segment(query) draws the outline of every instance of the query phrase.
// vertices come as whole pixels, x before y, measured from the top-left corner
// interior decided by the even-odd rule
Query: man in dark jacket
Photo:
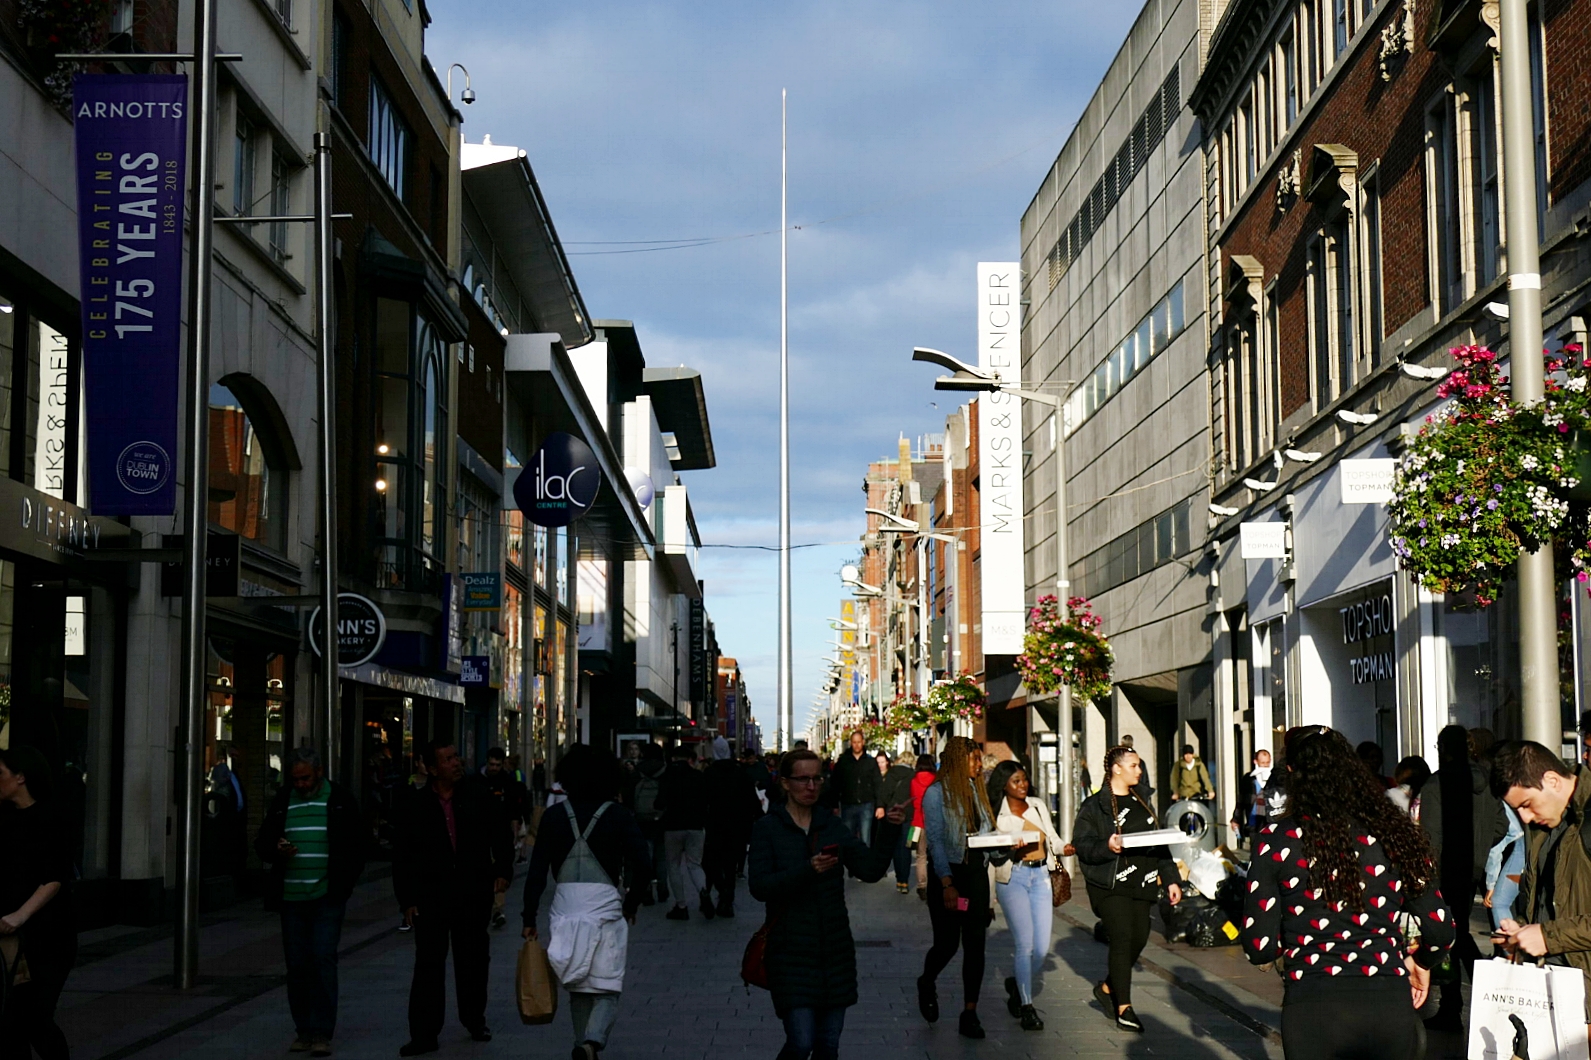
[[[662,746],[649,742],[642,747],[639,761],[627,780],[625,800],[647,841],[652,861],[656,899],[668,898],[668,871],[665,862],[663,836],[661,824],[662,810],[658,803],[662,786],[662,777],[668,767]],[[649,896],[647,904],[653,904],[653,899]]]
[[[880,797],[880,774],[874,757],[865,751],[865,738],[860,729],[851,733],[849,750],[840,754],[831,771],[823,800],[824,805],[838,808],[843,824],[865,844],[870,844],[874,818],[885,815]]]
[[[681,744],[672,749],[670,762],[661,779],[657,805],[662,812],[660,823],[664,844],[664,858],[669,876],[668,885],[675,904],[666,915],[669,920],[689,920],[687,904],[690,897],[698,898],[703,915],[710,919],[716,913],[708,895],[702,863],[709,812],[705,777],[697,767],[693,747]]]
[[[913,850],[909,840],[911,826],[915,825],[912,808],[912,781],[916,771],[904,762],[892,764],[888,753],[882,751],[876,756],[881,770],[880,791],[880,806],[889,807],[904,803],[908,804],[905,819],[893,852],[894,866],[898,892],[904,894],[910,891],[909,879],[912,871]]]
[[[703,773],[709,809],[706,825],[703,864],[706,883],[702,911],[704,915],[733,916],[736,876],[745,855],[751,828],[762,812],[752,781],[738,763],[726,756],[711,763]],[[716,889],[718,900],[715,910],[707,900]]]
[[[506,890],[513,873],[513,854],[509,828],[500,805],[480,777],[468,777],[455,745],[441,742],[427,750],[428,783],[404,801],[394,834],[393,881],[405,924],[412,925],[416,949],[408,1012],[410,1041],[399,1050],[402,1057],[436,1051],[445,1016],[446,961],[451,940],[460,1020],[475,1041],[491,1041],[485,1013],[490,951],[488,929],[494,893]]]
[[[494,747],[487,751],[487,761],[481,772],[487,787],[497,801],[509,826],[511,841],[517,853],[522,823],[526,820],[525,806],[527,799],[526,787],[506,765],[507,756],[502,748]],[[493,903],[492,926],[500,928],[506,924],[506,890],[496,893]]]
[[[347,901],[362,871],[364,860],[363,824],[355,797],[345,788],[325,779],[320,757],[312,748],[300,747],[288,754],[288,784],[279,790],[269,806],[256,839],[256,854],[271,868],[266,887],[266,904],[280,906],[289,1006],[296,1027],[292,1051],[309,1051],[314,1057],[330,1056],[337,1014],[339,942]]]

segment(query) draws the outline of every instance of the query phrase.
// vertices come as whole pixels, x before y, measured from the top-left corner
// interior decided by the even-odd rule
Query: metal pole
[[[198,117],[192,141],[193,182],[191,188],[189,266],[187,457],[185,472],[184,604],[182,617],[181,696],[184,724],[182,840],[179,861],[179,910],[174,942],[175,977],[180,990],[194,987],[198,976],[201,791],[204,761],[207,642],[205,626],[208,439],[208,396],[214,185],[214,146],[215,0],[201,0],[195,6],[195,47],[191,79]]]
[[[321,645],[322,682],[321,698],[325,716],[325,763],[329,774],[335,776],[339,765],[340,701],[338,615],[338,574],[335,442],[335,336],[333,331],[331,146],[328,132],[314,134],[315,218],[314,247],[317,283],[315,297],[319,367],[320,503],[323,625]]]
[[[788,350],[787,99],[787,90],[781,90],[781,271],[780,342],[780,504],[779,551],[779,630],[777,687],[778,751],[790,750],[792,735],[792,641],[791,618],[790,517],[789,410]]]
[[[1063,683],[1060,689],[1057,725],[1057,782],[1059,786],[1058,810],[1063,829],[1070,829],[1075,819],[1077,794],[1073,766],[1073,711],[1070,685]],[[1058,418],[1055,454],[1056,471],[1057,537],[1057,588],[1063,608],[1070,594],[1068,534],[1067,479],[1064,447],[1066,442],[1064,418],[1066,414],[1064,401],[1051,413]]]
[[[1502,134],[1507,262],[1509,271],[1509,338],[1513,398],[1524,404],[1538,403],[1544,395],[1543,335],[1537,213],[1534,130],[1526,0],[1501,0],[1499,34],[1501,77]],[[1522,734],[1556,751],[1562,740],[1556,625],[1556,587],[1551,541],[1542,541],[1535,552],[1521,552],[1519,565]]]
[[[920,699],[926,700],[931,679],[930,647],[928,609],[925,581],[927,566],[926,552],[930,539],[919,534],[916,541],[917,565],[918,654],[916,692]]]

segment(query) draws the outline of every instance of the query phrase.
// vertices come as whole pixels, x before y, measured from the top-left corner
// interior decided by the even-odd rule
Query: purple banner
[[[90,510],[96,515],[170,515],[175,510],[185,173],[187,77],[179,75],[78,75],[73,82],[77,158],[83,361]]]

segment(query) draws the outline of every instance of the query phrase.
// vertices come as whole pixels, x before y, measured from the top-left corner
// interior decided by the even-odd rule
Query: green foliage
[[[1042,695],[1054,694],[1063,684],[1071,686],[1073,694],[1087,700],[1108,696],[1112,687],[1113,652],[1107,640],[1099,631],[1103,621],[1092,613],[1089,601],[1082,597],[1069,597],[1063,610],[1057,596],[1046,595],[1030,610],[1023,653],[1017,657],[1017,666],[1027,688]]]

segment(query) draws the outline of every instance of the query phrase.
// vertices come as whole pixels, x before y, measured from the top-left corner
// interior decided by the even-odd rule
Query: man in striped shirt
[[[280,904],[289,1002],[297,1033],[289,1049],[319,1057],[330,1056],[337,1011],[337,960],[341,929],[348,898],[363,866],[362,826],[357,804],[350,792],[326,778],[317,752],[302,746],[288,756],[287,783],[271,803],[255,845],[261,860],[273,865],[266,899]]]

